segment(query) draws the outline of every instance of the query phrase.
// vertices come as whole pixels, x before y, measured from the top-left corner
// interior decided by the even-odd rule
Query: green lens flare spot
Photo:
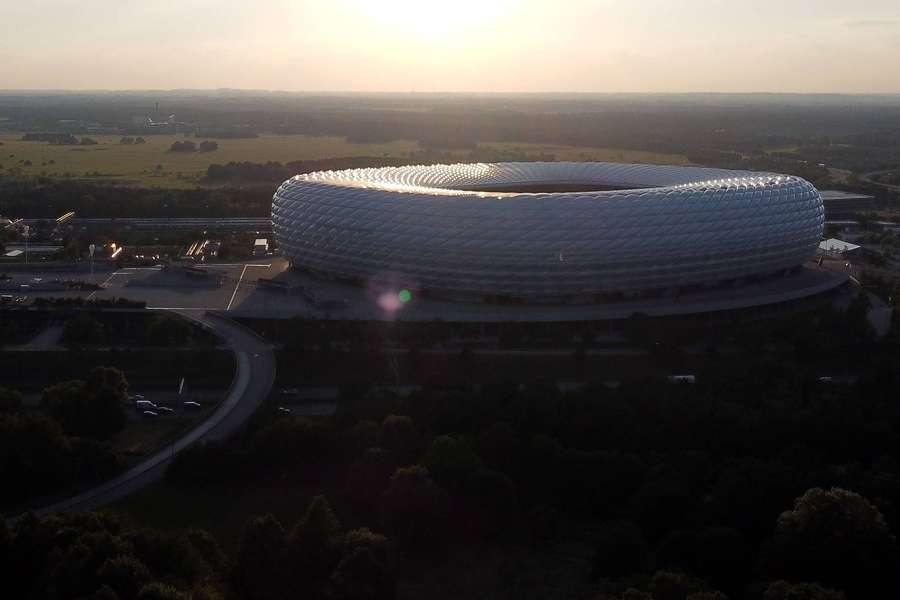
[[[412,299],[412,295],[409,290],[403,289],[398,294],[398,298],[402,304],[408,303]]]

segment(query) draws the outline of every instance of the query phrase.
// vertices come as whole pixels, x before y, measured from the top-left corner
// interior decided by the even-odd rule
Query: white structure
[[[277,243],[293,266],[326,276],[363,283],[387,277],[404,286],[462,299],[507,297],[525,301],[591,301],[676,290],[689,286],[707,286],[773,274],[796,267],[814,254],[823,231],[824,213],[818,191],[800,177],[702,168],[602,163],[508,163],[417,166],[313,173],[292,178],[281,185],[273,198],[272,219]]]
[[[268,252],[268,242],[266,238],[261,238],[255,240],[253,248],[253,256],[257,257],[266,256]]]
[[[857,254],[861,247],[862,246],[857,245],[835,238],[830,238],[819,243],[819,249],[820,253],[823,253],[847,257]]]

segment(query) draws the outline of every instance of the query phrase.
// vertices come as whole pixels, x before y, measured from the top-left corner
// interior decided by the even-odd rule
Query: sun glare
[[[383,0],[377,1],[349,0],[350,8],[363,14],[371,27],[389,33],[414,36],[427,41],[442,42],[456,36],[463,37],[487,27],[499,25],[507,15],[518,8],[522,0],[455,0],[451,2],[435,0]]]

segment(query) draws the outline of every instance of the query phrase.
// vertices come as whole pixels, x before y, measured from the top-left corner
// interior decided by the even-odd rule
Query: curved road
[[[90,511],[111,503],[163,477],[166,468],[176,454],[195,443],[226,438],[241,428],[270,392],[275,377],[275,359],[270,345],[250,330],[228,319],[211,314],[193,314],[186,312],[175,311],[184,317],[197,322],[211,330],[227,342],[234,352],[236,359],[236,373],[225,398],[207,419],[178,440],[135,465],[112,480],[70,498],[35,511],[39,515],[55,512],[80,511]]]
[[[871,179],[874,177],[881,174],[893,172],[898,170],[898,167],[865,173],[860,175],[859,178],[863,182],[897,192],[900,192],[900,186],[882,183]]]

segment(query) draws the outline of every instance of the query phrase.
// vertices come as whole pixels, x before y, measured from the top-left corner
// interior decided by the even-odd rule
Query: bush
[[[126,422],[125,405],[127,398],[127,383],[121,371],[106,367],[96,367],[89,374],[87,381],[69,381],[45,388],[42,397],[42,404],[69,434],[104,439],[123,428]]]
[[[148,343],[155,346],[184,346],[189,343],[193,334],[193,327],[183,319],[169,315],[157,315],[150,319],[146,328],[146,338]]]
[[[448,499],[444,491],[432,481],[426,468],[419,466],[399,468],[391,479],[390,486],[382,497],[383,519],[386,529],[397,536],[402,543],[415,548],[432,548],[443,541],[445,524],[448,511]]]

